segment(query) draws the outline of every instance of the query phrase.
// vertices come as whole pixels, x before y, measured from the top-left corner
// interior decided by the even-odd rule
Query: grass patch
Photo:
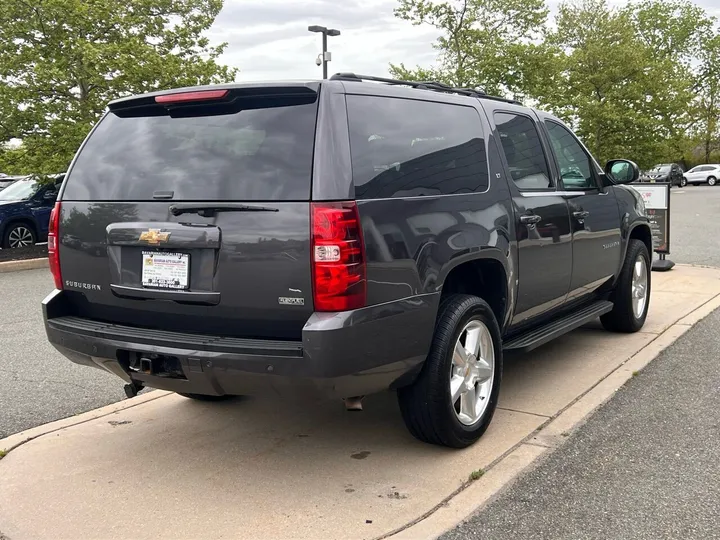
[[[0,450],[0,459],[4,458],[8,453],[8,451],[4,450]]]
[[[633,371],[632,373],[632,377],[634,377],[638,376],[640,372],[638,371]]]
[[[481,478],[485,473],[486,472],[482,469],[478,469],[469,474],[469,480],[471,481],[475,481]]]

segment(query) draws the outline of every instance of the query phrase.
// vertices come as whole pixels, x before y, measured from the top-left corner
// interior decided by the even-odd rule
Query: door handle
[[[520,216],[520,219],[521,223],[528,225],[534,225],[540,222],[542,218],[538,215],[532,214],[527,214],[529,215],[524,215]]]
[[[588,211],[575,211],[572,215],[578,219],[583,219],[587,218],[590,214],[590,212]]]

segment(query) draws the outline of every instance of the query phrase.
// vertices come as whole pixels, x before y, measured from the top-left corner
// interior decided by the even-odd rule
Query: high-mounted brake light
[[[366,273],[365,252],[358,210],[355,202],[336,202],[332,203],[312,203],[312,262],[314,307],[316,311],[343,311],[364,307],[366,303]]]
[[[161,104],[177,103],[212,100],[224,98],[228,93],[230,91],[226,90],[208,90],[159,95],[155,97],[155,102]]]
[[[48,234],[48,241],[47,246],[49,261],[49,266],[54,282],[56,289],[63,289],[63,284],[60,267],[59,254],[59,227],[61,211],[61,202],[57,201],[50,215]]]

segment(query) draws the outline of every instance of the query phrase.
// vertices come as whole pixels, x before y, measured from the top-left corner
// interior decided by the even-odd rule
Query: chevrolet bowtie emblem
[[[150,229],[141,233],[139,239],[141,241],[145,241],[149,244],[155,245],[167,241],[171,233],[169,232],[163,232],[159,229]]]

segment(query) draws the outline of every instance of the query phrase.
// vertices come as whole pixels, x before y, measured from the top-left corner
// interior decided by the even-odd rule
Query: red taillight
[[[358,211],[355,202],[336,202],[332,203],[312,203],[312,250],[314,306],[316,311],[342,311],[364,307],[366,302],[366,274],[365,253]]]
[[[63,289],[63,284],[60,267],[59,256],[59,226],[61,210],[61,202],[56,202],[54,207],[50,214],[50,218],[48,234],[48,245],[49,267],[54,280],[56,289]]]
[[[228,94],[229,90],[206,90],[202,91],[198,91],[159,95],[155,97],[155,101],[160,104],[177,103],[211,100],[216,99],[222,99]]]

